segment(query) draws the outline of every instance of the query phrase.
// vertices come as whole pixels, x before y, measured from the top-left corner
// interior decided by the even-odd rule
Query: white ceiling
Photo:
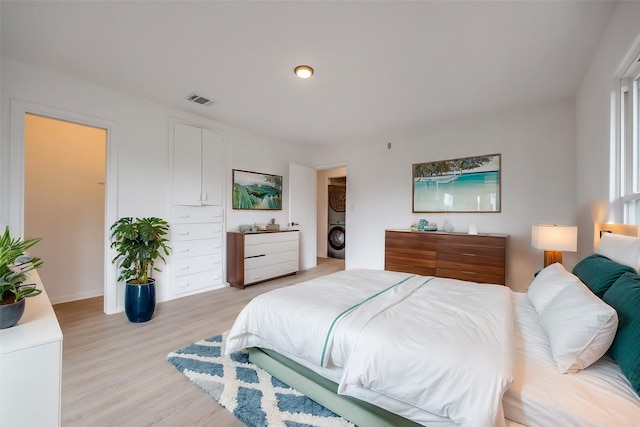
[[[41,2],[1,1],[1,55],[137,96],[297,144],[330,144],[360,140],[376,135],[482,113],[575,96],[616,3],[609,1],[427,1],[399,2],[342,1],[234,2],[208,1]],[[292,75],[294,66],[309,63],[317,71],[311,79],[301,80]],[[200,106],[184,100],[193,91],[216,102],[213,106]]]

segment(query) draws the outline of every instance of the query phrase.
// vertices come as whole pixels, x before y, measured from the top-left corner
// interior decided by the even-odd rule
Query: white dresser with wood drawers
[[[227,232],[227,280],[230,285],[243,288],[247,285],[271,279],[277,277],[296,273],[299,268],[299,231],[281,231],[277,232],[269,232],[247,233]]]
[[[181,296],[224,286],[223,271],[223,208],[215,206],[180,206],[175,206],[174,222],[171,231],[173,290],[174,296]]]

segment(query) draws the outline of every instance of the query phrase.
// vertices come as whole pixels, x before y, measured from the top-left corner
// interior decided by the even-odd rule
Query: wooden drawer
[[[504,268],[505,256],[505,249],[494,247],[477,247],[457,245],[447,245],[438,248],[436,259],[436,267],[438,268],[448,263],[452,263],[473,266],[490,266]]]
[[[436,262],[436,236],[419,233],[385,231],[385,270],[405,272],[424,275],[434,275]]]
[[[198,273],[210,270],[222,269],[222,257],[219,255],[207,255],[203,256],[199,256],[180,259],[176,259],[174,263],[174,271],[173,269],[174,276],[180,276]]]
[[[221,207],[189,206],[179,206],[181,205],[175,207],[175,223],[208,223],[212,222],[219,223],[223,221],[223,210]]]
[[[452,245],[471,246],[477,248],[487,248],[492,247],[506,249],[506,238],[503,236],[459,234],[437,234],[438,251],[442,250],[443,245]]]
[[[206,224],[198,223],[187,223],[183,224],[177,223],[179,224],[174,224],[172,232],[172,241],[175,242],[200,239],[205,239],[222,238],[222,223],[210,223]]]
[[[189,257],[207,255],[222,253],[222,238],[217,239],[194,240],[184,241],[178,241],[172,244],[173,253],[176,259],[180,259]]]
[[[186,275],[175,278],[175,294],[183,294],[202,289],[219,287],[223,285],[222,268],[214,270],[211,270],[204,272]]]
[[[400,249],[422,252],[424,251],[436,252],[437,235],[428,233],[421,233],[386,231],[385,234],[385,245],[387,250]]]

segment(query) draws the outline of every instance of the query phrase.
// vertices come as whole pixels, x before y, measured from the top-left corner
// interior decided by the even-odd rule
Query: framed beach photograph
[[[413,206],[413,213],[471,212],[482,213],[501,211],[501,154],[486,155],[412,164]]]
[[[233,193],[233,197],[232,208],[242,210],[282,210],[282,176],[241,170],[232,169]]]

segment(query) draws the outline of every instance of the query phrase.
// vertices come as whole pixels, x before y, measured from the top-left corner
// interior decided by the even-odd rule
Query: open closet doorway
[[[41,237],[42,241],[31,250],[44,260],[44,265],[38,270],[52,304],[104,295],[105,233],[105,177],[107,130],[26,113],[24,117],[24,234],[26,238]]]
[[[327,169],[317,171],[318,181],[318,191],[317,212],[318,224],[317,251],[318,257],[327,258],[345,259],[347,243],[346,235],[347,225],[347,167],[342,167]]]

